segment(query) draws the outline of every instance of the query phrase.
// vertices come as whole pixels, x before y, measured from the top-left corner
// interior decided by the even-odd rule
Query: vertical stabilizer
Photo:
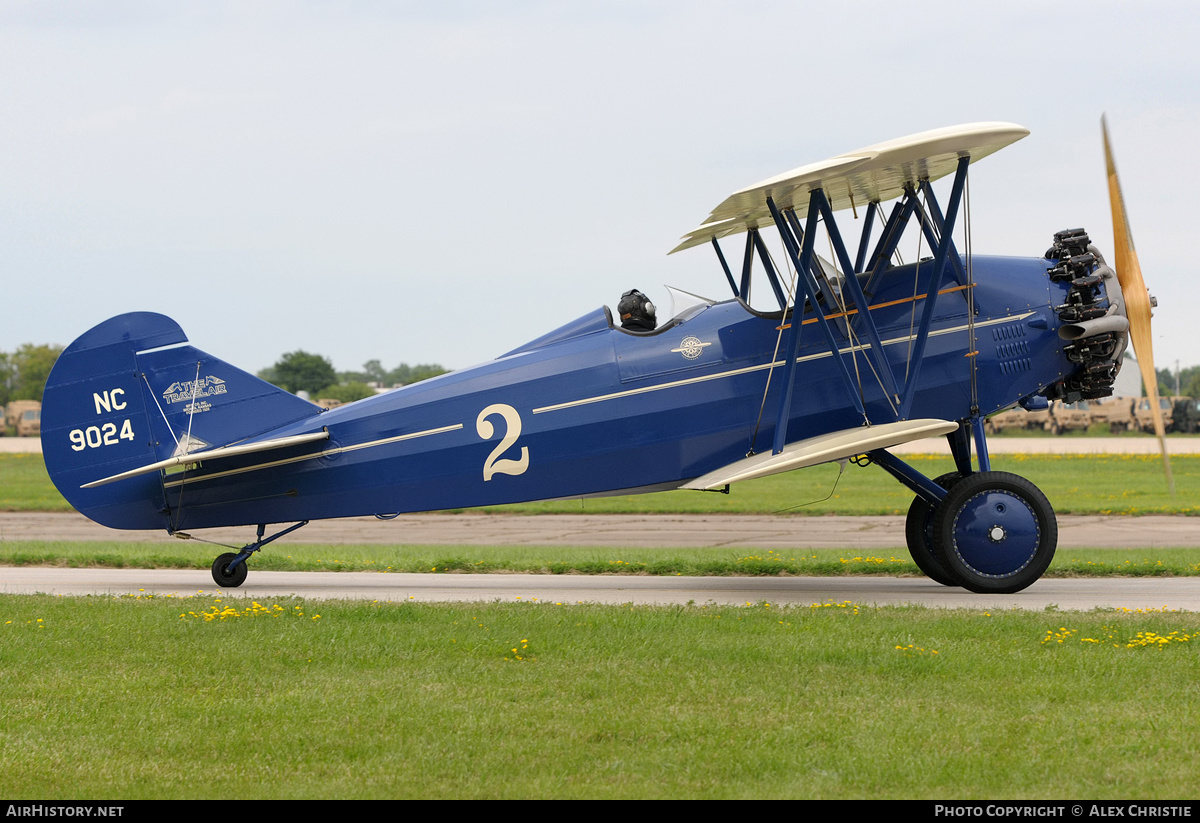
[[[156,472],[85,490],[84,484],[197,450],[234,444],[317,414],[320,408],[191,346],[179,325],[163,315],[142,312],[117,316],[84,333],[62,353],[50,375],[43,398],[42,443],[48,474],[64,497],[83,514],[106,526],[125,529],[169,529],[172,520],[163,491],[162,473]]]

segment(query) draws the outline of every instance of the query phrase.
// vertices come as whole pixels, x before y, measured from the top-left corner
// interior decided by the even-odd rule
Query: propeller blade
[[[1164,423],[1157,389],[1158,381],[1153,359],[1151,325],[1151,302],[1141,271],[1131,234],[1107,129],[1106,120],[1102,116],[1102,128],[1110,202],[1112,213],[1115,257],[1114,266],[1123,294],[1130,335],[1149,401],[1156,434],[1158,438],[1170,494],[1174,496],[1174,483],[1166,444]]]

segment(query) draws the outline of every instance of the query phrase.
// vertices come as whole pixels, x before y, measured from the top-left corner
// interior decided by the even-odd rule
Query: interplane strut
[[[822,187],[811,188],[803,227],[793,207],[781,209],[769,194],[765,202],[796,273],[799,287],[791,306],[757,225],[746,225],[747,237],[740,289],[736,284],[715,236],[710,238],[735,296],[749,300],[751,270],[756,252],[783,312],[788,335],[784,350],[782,389],[777,412],[773,453],[779,455],[787,441],[786,426],[793,397],[803,314],[807,304],[834,357],[850,403],[867,425],[887,420],[871,421],[861,385],[853,376],[845,358],[864,350],[886,400],[889,420],[908,420],[919,382],[922,363],[939,295],[949,270],[958,284],[969,288],[962,259],[952,238],[962,202],[970,155],[958,158],[947,208],[944,216],[927,179],[907,188],[904,196],[893,208],[869,257],[867,252],[880,202],[870,201],[853,263],[836,221],[829,198]],[[925,293],[919,296],[922,306],[920,321],[912,335],[910,364],[902,381],[889,361],[869,303],[874,284],[886,269],[914,215],[934,257]],[[837,286],[847,293],[854,308],[833,306],[834,313],[827,315],[821,306],[822,280],[834,291],[813,250],[817,227],[823,221],[839,268],[845,274]],[[845,318],[844,331],[834,320]],[[981,456],[987,452],[976,436]],[[790,308],[791,322],[785,321]]]

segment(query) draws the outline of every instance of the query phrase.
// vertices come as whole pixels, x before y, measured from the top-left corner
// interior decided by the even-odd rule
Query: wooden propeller
[[[1114,238],[1114,266],[1123,295],[1131,340],[1133,344],[1146,392],[1150,402],[1152,417],[1159,443],[1170,493],[1174,496],[1174,483],[1166,444],[1164,423],[1157,389],[1158,381],[1153,358],[1151,327],[1151,300],[1142,275],[1131,233],[1105,121],[1102,116],[1102,128]]]

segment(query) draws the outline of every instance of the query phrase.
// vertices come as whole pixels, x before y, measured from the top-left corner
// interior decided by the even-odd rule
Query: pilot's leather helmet
[[[633,289],[623,294],[617,308],[622,328],[633,330],[653,330],[656,326],[655,305],[643,294],[639,290]]]

